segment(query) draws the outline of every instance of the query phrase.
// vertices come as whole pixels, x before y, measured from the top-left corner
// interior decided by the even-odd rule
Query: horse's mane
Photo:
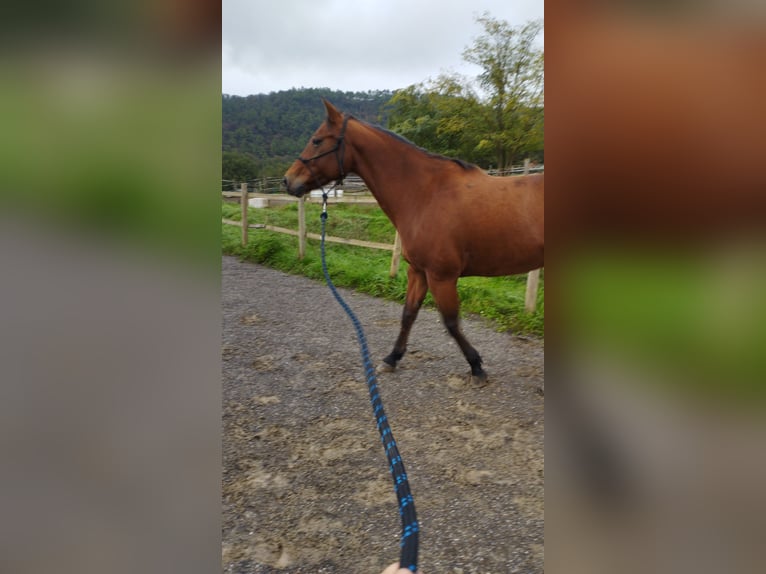
[[[359,120],[351,116],[354,119],[403,143],[434,159],[453,162],[466,171],[481,169],[474,164],[467,162],[463,160],[434,153],[417,145],[403,136],[383,127],[379,125]]]

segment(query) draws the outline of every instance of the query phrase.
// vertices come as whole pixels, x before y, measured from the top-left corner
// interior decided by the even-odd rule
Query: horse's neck
[[[360,132],[354,140],[353,144],[355,155],[355,171],[363,179],[385,213],[397,227],[404,217],[409,213],[418,213],[420,203],[428,200],[430,191],[423,185],[422,170],[417,168],[418,158],[412,156],[418,152],[408,145],[367,125],[359,124],[357,128]]]

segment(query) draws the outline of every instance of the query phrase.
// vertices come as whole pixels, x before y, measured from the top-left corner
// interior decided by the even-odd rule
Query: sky
[[[442,73],[457,73],[473,77],[480,69],[463,61],[462,53],[483,30],[474,19],[486,11],[494,18],[516,26],[544,16],[544,0],[278,0],[274,1],[222,0],[222,93],[243,96],[299,88],[326,88],[345,91],[394,90],[435,78]]]

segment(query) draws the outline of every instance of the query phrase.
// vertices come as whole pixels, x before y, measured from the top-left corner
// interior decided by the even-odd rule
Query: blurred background
[[[205,233],[204,178],[210,178],[218,168],[215,155],[220,149],[220,102],[211,97],[220,90],[219,66],[220,10],[216,3],[163,1],[158,3],[109,3],[74,2],[13,5],[10,17],[4,17],[1,64],[4,81],[1,90],[3,122],[0,186],[4,206],[12,213],[66,228],[74,227],[145,244],[151,250],[175,249],[196,257],[214,254],[214,242]]]
[[[2,320],[0,324],[0,572],[210,572],[220,569],[220,419],[219,210],[215,193],[220,177],[220,5],[212,2],[163,0],[156,2],[66,2],[6,3],[0,25],[0,242]]]
[[[549,367],[546,448],[546,570],[553,572],[762,572],[766,557],[759,533],[765,532],[764,399],[766,395],[766,236],[766,175],[763,170],[766,155],[766,75],[766,12],[759,3],[711,2],[546,2],[548,106],[546,138],[549,190],[546,208],[548,223],[546,362]]]

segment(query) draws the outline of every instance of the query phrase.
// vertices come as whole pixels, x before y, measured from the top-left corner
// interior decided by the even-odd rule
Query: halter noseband
[[[349,117],[347,114],[344,118],[341,131],[334,147],[326,151],[306,159],[300,156],[296,158],[304,164],[313,178],[318,187],[322,187],[314,171],[309,163],[330,154],[335,153],[338,164],[340,175],[336,181],[335,186],[340,185],[345,177],[345,172],[343,166],[343,160],[345,148],[345,134]]]

